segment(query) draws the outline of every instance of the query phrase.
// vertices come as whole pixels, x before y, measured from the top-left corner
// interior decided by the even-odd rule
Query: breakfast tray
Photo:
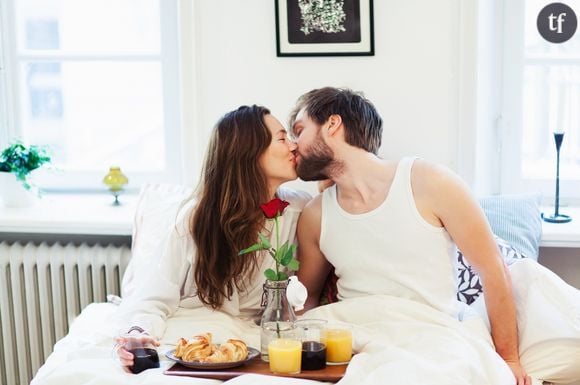
[[[189,368],[177,363],[163,373],[169,375],[196,377],[223,380],[228,380],[238,376],[251,373],[255,374],[274,375],[270,371],[268,363],[261,360],[259,356],[248,362],[244,365],[234,368],[218,370],[202,370]],[[344,375],[347,365],[326,366],[326,368],[319,370],[315,370],[303,371],[299,374],[289,375],[276,374],[276,376],[289,377],[314,380],[329,382],[338,382]]]

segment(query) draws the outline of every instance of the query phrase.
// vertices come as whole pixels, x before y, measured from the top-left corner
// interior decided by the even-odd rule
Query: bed
[[[495,353],[484,319],[478,315],[485,311],[482,295],[475,295],[479,289],[477,276],[468,265],[460,263],[459,288],[465,307],[460,321],[419,303],[391,296],[370,296],[352,300],[329,303],[306,313],[303,317],[343,321],[353,325],[355,354],[340,384],[407,384],[428,383],[432,385],[473,384],[513,384],[513,376],[501,358]],[[118,308],[114,303],[93,303],[84,309],[72,325],[67,336],[56,344],[53,352],[32,381],[31,385],[130,384],[218,384],[222,381],[188,377],[167,376],[163,372],[173,364],[162,354],[174,347],[177,339],[209,331],[217,342],[233,337],[245,340],[249,346],[259,347],[259,327],[250,321],[242,321],[223,313],[205,309],[180,309],[167,323],[167,328],[160,347],[161,367],[133,375],[124,372],[112,355],[113,339],[120,331],[120,325],[110,322]],[[541,384],[543,379],[562,381],[580,377],[580,294],[531,258],[523,258],[515,247],[501,248],[509,264],[515,291],[522,360],[535,371],[535,384]],[[155,255],[159,245],[154,242],[169,224],[181,199],[191,192],[185,188],[164,188],[148,186],[141,194],[136,216],[133,250],[134,255],[123,280],[123,296],[129,295],[140,269],[155,266]],[[226,384],[321,384],[315,381],[249,374],[229,380]],[[540,237],[536,232],[535,239],[527,239],[519,248],[536,248]],[[528,229],[539,217],[539,212],[532,212],[533,220],[522,218]],[[494,232],[502,232],[496,224]],[[516,243],[524,236],[516,235]],[[525,197],[526,202],[537,198]],[[505,214],[505,207],[498,212]],[[495,218],[490,218],[493,227]],[[510,231],[518,225],[511,225]]]

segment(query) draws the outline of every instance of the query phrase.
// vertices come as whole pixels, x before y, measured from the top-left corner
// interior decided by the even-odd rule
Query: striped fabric
[[[491,226],[493,233],[499,237],[505,240],[518,251],[527,257],[537,260],[538,256],[540,239],[542,232],[542,226],[539,205],[540,207],[541,194],[523,194],[521,195],[500,195],[481,198],[479,202],[484,211]]]

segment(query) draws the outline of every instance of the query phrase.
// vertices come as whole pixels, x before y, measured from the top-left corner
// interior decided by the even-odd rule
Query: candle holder
[[[556,133],[555,131],[554,136],[557,153],[556,178],[555,203],[555,210],[554,214],[547,216],[542,213],[542,219],[547,222],[552,223],[569,223],[572,219],[570,216],[559,213],[559,177],[560,155],[560,150],[564,135],[564,132]]]

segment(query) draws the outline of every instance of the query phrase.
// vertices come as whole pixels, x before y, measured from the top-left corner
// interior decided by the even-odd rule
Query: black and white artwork
[[[351,56],[374,55],[373,21],[372,0],[276,0],[276,18],[277,56]]]

